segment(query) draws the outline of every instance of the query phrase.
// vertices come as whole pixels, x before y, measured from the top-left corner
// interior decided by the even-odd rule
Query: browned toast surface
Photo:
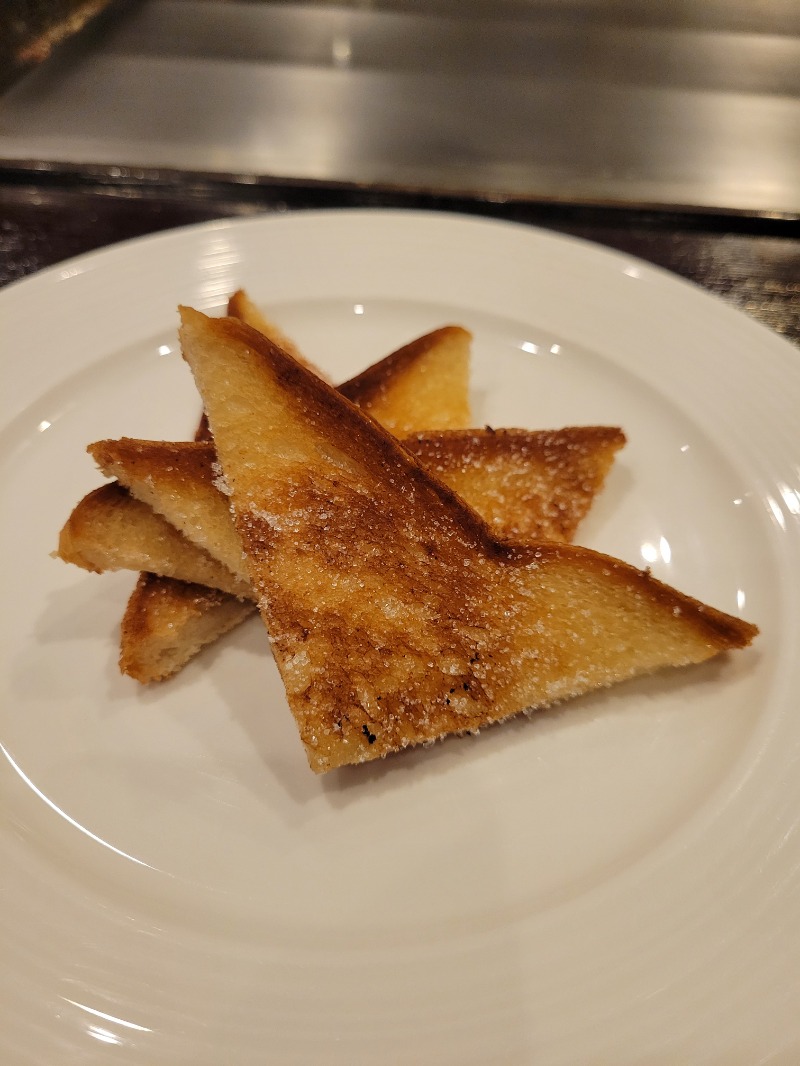
[[[396,435],[403,435],[419,430],[447,429],[468,427],[471,423],[469,388],[471,334],[460,326],[445,326],[414,340],[338,387],[340,392]]]
[[[449,483],[491,523],[499,535],[560,540],[572,536],[624,438],[619,430],[602,427],[579,428],[543,433],[516,431],[459,430],[417,435],[403,442],[422,462]],[[226,563],[213,578],[184,558],[187,539],[178,533],[178,559],[173,558],[170,540],[151,530],[154,515],[144,503],[125,507],[124,523],[115,522],[111,539],[112,561],[136,569],[145,561],[152,572],[234,591],[241,597],[251,591],[239,540],[229,514],[228,501],[215,486],[214,453],[209,445],[205,451],[187,443],[122,441],[101,443],[96,453],[107,473],[124,473],[129,484],[138,477],[161,511],[185,529],[188,515],[193,515],[201,541]],[[158,582],[152,578],[146,583],[147,597],[138,586],[132,597],[150,608],[157,603],[164,633],[149,625],[126,631],[125,661],[162,661],[164,642],[169,638],[174,672],[214,637],[199,644],[193,638],[199,622],[197,609],[187,612],[182,591],[167,580],[157,596]],[[221,633],[229,631],[230,604],[212,599],[203,604],[207,633],[213,634],[218,618]],[[96,512],[91,522],[73,530],[73,550],[87,540],[94,544],[104,516]],[[111,567],[106,543],[94,556],[98,570]],[[139,553],[122,554],[130,540],[143,546]],[[165,625],[171,596],[177,602],[169,625]],[[139,617],[146,608],[133,604],[129,610]],[[240,566],[240,582],[228,570]],[[196,548],[201,561],[208,558],[206,551]],[[197,505],[203,496],[207,504],[204,512]],[[117,487],[113,496],[125,493]],[[189,504],[180,504],[185,494]]]
[[[556,544],[514,545],[497,540],[485,522],[444,485],[433,479],[386,431],[259,334],[233,319],[213,320],[185,308],[181,333],[183,349],[204,399],[252,580],[309,762],[316,772],[381,756],[411,745],[488,725],[519,713],[665,666],[703,661],[723,649],[747,645],[758,631],[754,626],[699,603],[620,561],[581,548]]]
[[[254,605],[219,591],[203,586],[142,573],[129,600],[121,625],[120,668],[122,672],[143,683],[162,680],[178,671],[205,646],[217,639],[255,612]]]
[[[402,442],[422,466],[448,485],[483,517],[497,535],[510,539],[570,541],[603,485],[617,453],[625,444],[625,434],[617,427],[571,427],[548,431],[531,431],[511,429],[432,432],[405,437]]]
[[[241,581],[248,582],[246,568],[243,563],[241,543],[231,520],[228,499],[218,486],[224,486],[212,444],[205,442],[153,442],[123,438],[118,441],[100,441],[89,446],[88,450],[106,476],[117,478],[139,500],[161,515],[189,540],[203,550],[210,553]]]
[[[216,454],[206,441],[169,444],[124,439],[94,443],[88,449],[104,474],[117,478],[140,500],[167,519],[191,541],[214,556],[242,580],[247,580],[239,538],[230,520],[228,502],[223,492],[224,484],[215,466]],[[470,334],[457,327],[447,327],[420,338],[370,367],[364,374],[342,386],[375,417],[417,431],[424,425],[430,409],[435,407],[434,425],[449,425],[469,421],[468,375]],[[275,344],[288,339],[259,312],[242,290],[231,296],[231,304],[243,321],[258,323],[255,328]]]
[[[227,314],[243,321],[267,337],[325,380],[329,380],[327,376],[305,356],[292,339],[287,336],[252,300],[243,289],[239,289],[228,299]],[[210,440],[210,435],[206,418],[203,414],[194,440]]]
[[[144,570],[185,581],[192,581],[220,589],[237,596],[252,596],[249,584],[238,579],[223,565],[182,536],[171,524],[145,504],[133,497],[119,483],[109,483],[87,494],[74,509],[60,533],[57,556],[63,560],[94,572],[123,569]]]
[[[498,535],[512,539],[570,540],[603,483],[614,456],[626,439],[619,429],[608,427],[576,427],[547,432],[470,430],[455,430],[413,435],[402,443],[427,468],[448,484],[488,521]],[[126,438],[116,441],[100,441],[88,447],[103,473],[119,479],[135,496],[166,517],[184,535],[219,560],[243,581],[248,580],[239,538],[232,521],[213,446],[207,443],[138,441]]]
[[[98,458],[109,470],[131,458],[128,473],[139,489],[139,497],[155,505],[158,493],[161,506],[155,507],[203,550],[211,546],[228,570],[240,577],[232,582],[239,596],[249,579],[242,563],[240,541],[230,520],[227,502],[213,487],[213,452],[192,451],[191,446],[158,467],[151,465],[156,456],[145,448],[116,454],[98,453]],[[461,424],[468,405],[468,338],[454,358],[451,334],[446,330],[422,339],[376,364],[362,386],[363,400],[368,409],[373,396],[385,417],[405,426],[419,428],[423,423],[417,419],[417,392],[426,396],[428,407],[437,410],[437,425]],[[98,568],[123,564],[124,541],[141,541],[137,550],[126,557],[131,566],[147,561],[149,569],[195,582],[204,573],[187,566],[178,540],[173,546],[180,558],[172,558],[173,550],[157,532],[146,513],[136,516],[128,509],[127,520],[131,528],[117,526],[120,542],[94,556]],[[193,642],[192,634],[200,624],[198,609],[187,613],[182,589],[150,573],[145,585],[146,595],[138,585],[131,598],[130,612],[137,617],[142,613],[142,604],[157,605],[161,626],[169,636],[173,660],[181,665],[203,644]],[[240,290],[229,300],[229,314],[241,318],[323,377],[322,372],[307,360],[294,343]],[[162,640],[160,630],[142,626],[127,632],[125,660],[151,662]],[[221,632],[227,631],[231,605],[211,599],[203,604],[206,631],[213,632],[218,618]],[[229,574],[205,575],[209,585],[226,587]],[[84,523],[80,534],[85,549],[98,532]],[[204,415],[196,440],[211,438]],[[167,628],[170,600],[175,600],[175,610]]]
[[[339,386],[342,393],[397,435],[419,429],[444,429],[468,427],[471,423],[469,381],[471,334],[461,326],[445,326],[413,340]],[[241,288],[228,299],[228,315],[246,323],[323,378],[329,380],[251,299]]]

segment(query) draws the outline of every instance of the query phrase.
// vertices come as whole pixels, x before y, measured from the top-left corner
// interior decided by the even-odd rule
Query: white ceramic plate
[[[0,293],[5,390],[2,402],[3,652],[0,1039],[8,1063],[354,1064],[795,1063],[800,1060],[800,668],[800,353],[747,318],[670,275],[592,246],[526,228],[450,216],[367,211],[305,214],[207,225],[129,243],[48,270]],[[145,689],[118,675],[116,628],[133,576],[85,574],[48,557],[76,499],[99,481],[83,447],[101,436],[188,437],[199,411],[190,376],[176,351],[176,304],[216,309],[242,284],[326,370],[343,379],[416,334],[453,320],[475,331],[475,405],[480,423],[537,427],[582,423],[619,423],[630,439],[579,540],[643,566],[688,592],[761,625],[755,647],[704,667],[630,684],[546,714],[372,766],[316,778],[306,766],[258,620],[239,629],[169,683]]]

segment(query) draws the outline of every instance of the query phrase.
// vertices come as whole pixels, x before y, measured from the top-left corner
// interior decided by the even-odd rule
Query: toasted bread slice
[[[227,567],[221,566],[211,575],[190,556],[193,549],[202,560],[209,558],[178,533],[179,540],[170,546],[152,525],[152,517],[142,514],[143,505],[137,503],[138,511],[127,508],[125,528],[117,530],[126,539],[139,539],[147,549],[145,556],[151,573],[142,573],[129,601],[122,627],[120,666],[123,672],[142,682],[161,680],[177,672],[206,645],[214,641],[254,612],[253,606],[247,610],[239,600],[250,593],[249,586],[234,578]],[[263,314],[242,289],[229,298],[228,314],[243,319],[322,377],[322,372],[310,362],[280,328]],[[217,595],[197,585],[186,585],[185,580],[231,591],[238,596]],[[203,415],[196,436],[198,440],[210,439],[207,421]],[[81,531],[83,537],[97,537],[98,530],[85,523]],[[100,568],[107,568],[110,556],[94,554]],[[95,510],[94,525],[103,523],[104,516]],[[121,543],[116,542],[116,559],[120,557]]]
[[[202,396],[231,495],[232,510],[291,709],[313,771],[321,772],[483,726],[660,668],[695,663],[752,641],[757,627],[687,597],[626,564],[590,550],[561,544],[516,545],[496,539],[487,525],[449,489],[428,474],[390,434],[255,331],[232,319],[212,319],[184,308],[180,341]]]
[[[88,450],[104,474],[111,477],[110,470],[119,470],[121,483],[139,500],[164,518],[190,541],[205,551],[211,549],[214,557],[241,580],[247,581],[247,571],[242,559],[242,546],[232,522],[227,497],[221,489],[225,485],[216,466],[216,452],[209,442],[163,442],[141,441],[124,438],[119,441],[102,441],[89,445]]]
[[[181,452],[172,462],[156,453],[154,442],[131,442],[131,447],[123,447],[124,442],[100,442],[89,449],[105,474],[116,468],[124,483],[136,497],[160,513],[203,550],[210,551],[239,578],[246,579],[239,539],[230,521],[227,500],[210,489],[211,481],[224,488],[224,481],[215,477],[215,455],[200,442],[177,445]],[[425,418],[432,417],[434,428],[445,428],[470,422],[468,383],[470,334],[459,327],[446,327],[419,338],[375,364],[340,388],[378,420],[387,419],[390,428],[401,426],[409,431],[425,428]],[[259,314],[242,290],[230,298],[239,313],[261,323],[260,333],[270,339],[267,329],[280,339],[283,335]],[[197,433],[202,439],[208,436],[204,422]]]
[[[414,340],[339,386],[339,390],[346,398],[360,407],[394,434],[400,436],[420,430],[456,429],[471,426],[471,409],[469,393],[470,361],[472,335],[460,326],[445,326]]]
[[[623,431],[610,427],[576,427],[550,432],[458,430],[416,435],[404,441],[406,448],[488,520],[499,536],[514,539],[570,540],[603,483],[615,454],[625,441]],[[117,441],[100,441],[89,446],[89,451],[105,475],[118,478],[135,495],[245,582],[248,571],[242,557],[241,542],[231,519],[229,504],[212,445],[205,443],[136,441],[125,437]]]
[[[119,483],[110,483],[91,492],[78,503],[60,533],[57,557],[93,572],[124,569],[154,572],[169,578],[194,582],[222,590],[236,596],[253,598],[249,583],[236,578],[229,569],[187,540],[168,522],[149,507],[133,497]]]
[[[342,393],[397,435],[410,433],[422,427],[430,430],[464,428],[471,424],[469,381],[471,334],[461,326],[445,326],[414,340],[338,387]],[[323,378],[329,380],[252,300],[242,288],[229,297],[227,314],[248,324]]]
[[[142,573],[128,602],[121,628],[120,667],[122,672],[143,683],[162,680],[177,672],[206,645],[216,640],[255,612],[255,605],[219,591],[203,586]]]
[[[469,334],[456,329],[458,348],[455,357],[451,331],[447,329],[419,339],[387,357],[345,386],[370,409],[371,401],[393,422],[418,430],[424,423],[415,417],[418,393],[427,397],[427,407],[436,409],[435,425],[450,426],[469,422]],[[129,630],[120,664],[151,661],[153,655],[165,655],[164,641],[171,640],[173,673],[213,636],[200,643],[194,641],[191,634],[198,624],[199,599],[193,599],[193,612],[186,614],[184,591],[167,580],[159,587],[159,576],[152,575],[133,592],[128,613],[137,618],[157,604],[161,628],[141,625]],[[199,543],[214,543],[230,569],[241,577],[232,585],[238,595],[247,576],[242,565],[240,543],[229,518],[227,504],[215,491],[205,497],[210,510],[200,513],[200,523],[191,495],[183,498],[182,516],[178,524],[190,532],[206,531]],[[150,569],[196,581],[201,573],[186,566],[184,545],[175,542],[180,565],[172,558],[155,559],[159,551],[166,550],[166,543],[145,513],[142,522],[126,536],[143,538],[139,553],[128,556],[128,563],[135,565],[138,558],[147,559]],[[229,314],[243,319],[321,376],[322,372],[305,358],[294,343],[240,290],[229,299]],[[205,603],[207,634],[215,631],[214,616],[219,617],[219,633],[226,631],[235,606],[217,598],[209,598]],[[96,568],[106,568],[121,561],[121,545],[94,556]],[[191,463],[203,463],[202,452],[182,457],[189,464],[187,488],[191,491],[191,479],[198,473]],[[86,550],[99,532],[84,524],[81,528]],[[198,441],[211,438],[204,415],[197,432]],[[171,626],[166,626],[170,597],[175,598],[175,611]],[[207,583],[216,587],[228,581],[227,574],[218,574]],[[207,464],[200,475],[207,481],[214,470]],[[142,672],[125,671],[143,681]],[[148,648],[150,641],[160,646],[154,651]],[[127,519],[133,520],[129,509]]]
[[[624,437],[619,430],[592,427],[540,433],[517,431],[449,431],[417,435],[405,443],[426,465],[451,485],[489,520],[499,535],[549,539],[570,539],[603,480]],[[123,627],[122,668],[136,663],[135,679],[149,682],[175,673],[200,650],[232,627],[231,617],[243,620],[246,616],[225,598],[189,596],[189,612],[184,587],[165,578],[162,586],[153,576],[135,587],[126,616],[139,619],[140,625]],[[194,446],[147,444],[152,464],[149,485],[153,492],[160,486],[159,471],[170,479],[181,478],[201,528],[216,531],[213,546],[237,564],[241,559],[241,545],[230,518],[227,500],[211,482],[212,465],[199,461]],[[117,565],[124,542],[132,538],[145,544],[148,567],[158,573],[203,582],[201,569],[178,568],[174,559],[163,557],[168,542],[149,536],[154,512],[137,500],[135,509],[127,506],[123,526],[115,522],[112,543]],[[84,536],[96,539],[98,518],[73,533],[73,551]],[[148,673],[141,664],[170,661],[169,675]],[[223,588],[233,579],[227,566],[220,566],[221,577],[204,583]],[[179,538],[181,558],[193,546],[164,519],[159,520]],[[93,554],[97,569],[110,568],[109,556]],[[196,513],[198,499],[207,495],[208,510],[204,517]],[[128,564],[137,569],[145,556],[133,553]],[[195,640],[202,612],[203,642]],[[158,623],[143,623],[157,609]],[[205,551],[194,547],[201,560],[209,559]],[[170,599],[176,602],[168,625]],[[116,497],[126,491],[113,485]],[[138,454],[133,465],[143,461]]]
[[[339,386],[341,392],[398,436],[423,428],[433,430],[469,427],[471,423],[469,384],[471,334],[461,326],[445,326],[412,341]],[[228,300],[228,315],[248,324],[323,378],[329,380],[257,306],[241,288]]]

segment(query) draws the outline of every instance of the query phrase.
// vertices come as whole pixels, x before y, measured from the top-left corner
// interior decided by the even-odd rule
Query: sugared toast
[[[464,428],[471,425],[469,381],[471,334],[461,326],[445,326],[413,340],[338,387],[344,395],[397,435],[410,433],[423,428],[429,430]],[[228,315],[245,322],[322,377],[329,380],[258,307],[243,290],[238,290],[228,300]]]
[[[187,573],[186,581],[220,587],[220,581],[230,581],[230,571],[223,566],[221,579],[205,582],[199,571],[175,570],[173,560],[161,558],[160,566],[155,557],[164,543],[161,538],[148,537],[149,572],[142,572],[128,603],[121,630],[120,669],[141,682],[160,680],[177,672],[203,647],[232,628],[252,611],[242,612],[241,603],[229,602],[229,596],[208,595],[203,589],[172,580],[169,575],[180,577]],[[322,377],[322,372],[308,360],[291,339],[253,303],[245,291],[240,289],[228,299],[227,313],[247,322]],[[147,517],[139,523],[130,511],[127,519],[134,524],[133,537],[146,538]],[[207,419],[203,413],[194,440],[210,440]],[[183,558],[191,542],[177,545],[177,553]],[[240,599],[242,595],[240,582],[234,578],[234,588]],[[92,529],[84,526],[84,535],[92,537]]]
[[[385,358],[344,386],[369,411],[375,397],[374,414],[416,430],[426,425],[418,416],[417,396],[425,396],[426,404],[423,414],[434,411],[433,425],[446,427],[469,425],[469,335],[460,330],[454,340],[448,329],[417,340]],[[172,674],[192,658],[200,648],[231,628],[230,618],[240,616],[235,605],[217,597],[202,597],[189,593],[169,581],[152,575],[138,583],[130,599],[126,616],[139,619],[140,625],[123,627],[121,669],[142,681],[155,679],[166,674],[146,675],[146,669],[128,670],[126,664],[144,664],[169,660]],[[258,308],[242,289],[229,298],[228,314],[240,318],[287,351],[321,377],[326,375],[300,352],[292,340]],[[204,414],[195,439],[203,441],[211,438]],[[228,541],[227,559],[241,561],[238,539],[233,545]],[[232,529],[229,519],[218,527],[229,534]],[[205,633],[203,642],[196,641],[194,635],[199,628]],[[148,617],[157,610],[157,620],[151,625],[145,624]],[[168,626],[169,606],[173,599],[175,610]]]
[[[427,431],[464,428],[471,426],[471,411],[469,385],[471,334],[460,326],[445,326],[414,340],[339,386],[339,391],[349,400],[364,410],[395,435],[402,436],[423,429]]]
[[[605,482],[616,455],[625,443],[625,434],[617,427],[592,426],[540,431],[488,428],[466,431],[425,432],[402,438],[403,445],[421,465],[451,488],[487,521],[495,534],[506,539],[572,541],[579,526]]]
[[[456,430],[419,434],[404,440],[405,447],[488,521],[498,536],[514,539],[571,540],[625,439],[621,430],[611,427],[576,427],[555,431]],[[140,441],[124,438],[93,443],[88,449],[104,475],[119,479],[138,499],[163,516],[193,542],[244,581],[248,580],[239,537],[231,519],[229,503],[212,444],[204,443]]]
[[[213,319],[184,308],[180,338],[207,411],[252,582],[309,763],[317,773],[379,757],[409,746],[480,728],[532,709],[664,667],[691,664],[751,642],[757,627],[688,598],[627,564],[589,550],[562,544],[515,544],[499,540],[481,518],[447,487],[427,473],[393,436],[261,335],[234,319]]]
[[[208,587],[142,573],[130,598],[121,624],[120,665],[122,672],[143,683],[162,680],[172,675],[180,669],[204,647],[216,640],[255,612],[254,604]]]
[[[134,496],[162,515],[203,550],[209,551],[235,574],[246,580],[238,537],[230,521],[228,502],[223,493],[224,483],[216,471],[213,447],[206,442],[162,443],[125,440],[97,442],[88,449],[108,477],[115,469]],[[376,419],[388,418],[392,424],[420,431],[432,405],[436,407],[435,426],[452,426],[469,420],[469,334],[458,327],[445,327],[421,338],[384,358],[342,387]],[[262,335],[269,326],[275,338],[286,340],[275,326],[258,317],[258,312],[241,290],[230,299],[241,315],[262,323]]]
[[[151,572],[168,578],[193,582],[221,590],[238,597],[253,598],[249,582],[235,577],[229,569],[188,540],[171,524],[149,507],[132,496],[118,483],[112,482],[90,492],[74,509],[60,533],[58,550],[55,555],[65,561],[97,573],[109,570],[128,569]]]
[[[580,428],[542,433],[497,430],[451,431],[417,435],[404,443],[422,462],[455,488],[490,522],[499,535],[559,540],[571,538],[625,438],[618,429]],[[123,627],[121,667],[141,682],[167,677],[159,664],[157,673],[147,673],[146,664],[169,662],[172,675],[203,647],[232,628],[231,618],[247,617],[223,597],[200,597],[167,580],[162,586],[153,578],[136,585],[125,617],[139,619],[139,625]],[[204,540],[231,564],[241,565],[241,544],[229,516],[228,501],[215,486],[213,459],[192,445],[145,442],[141,451],[134,442],[113,442],[113,448],[123,447],[113,462],[126,466],[131,477],[139,476],[149,494],[161,494],[189,500],[180,513],[183,521],[192,514],[196,528],[206,531]],[[143,543],[150,570],[203,583],[202,570],[188,568],[187,552],[195,551],[201,561],[209,558],[207,552],[193,546],[164,519],[159,519],[178,539],[181,567],[170,557],[162,558],[167,542],[148,533],[155,515],[146,504],[135,501],[145,520],[138,523],[138,512],[127,506],[123,524],[114,521],[111,558],[94,549],[91,556],[97,570],[120,564],[124,542],[132,538]],[[77,529],[71,518],[73,550],[80,550],[82,536],[95,543],[105,516],[95,512],[93,521]],[[221,576],[205,583],[223,588],[232,578],[227,566],[220,566]],[[125,489],[115,486],[116,509],[123,506]],[[138,568],[144,555],[130,555],[128,564]],[[176,602],[170,625],[166,624],[171,598]],[[204,514],[197,502],[204,496],[207,504]],[[201,643],[194,636],[200,627],[205,637]],[[156,611],[158,618],[149,625],[146,620]],[[138,664],[134,674],[127,665]],[[242,567],[241,582],[248,577]]]
[[[327,381],[328,377],[303,354],[293,340],[286,335],[275,322],[268,318],[243,289],[239,289],[228,299],[227,310],[228,315],[242,320],[288,352],[298,361]],[[203,413],[194,440],[210,440],[211,436],[205,415]],[[164,600],[168,597],[165,591]]]

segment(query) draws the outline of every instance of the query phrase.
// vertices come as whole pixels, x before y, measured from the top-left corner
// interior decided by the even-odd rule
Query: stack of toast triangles
[[[231,299],[228,318],[212,319],[186,308],[182,312],[181,346],[199,387],[213,442],[102,441],[89,448],[103,473],[118,480],[81,501],[62,532],[59,555],[90,569],[135,568],[144,571],[123,620],[122,668],[144,681],[167,675],[259,604],[311,768],[318,772],[380,756],[453,733],[473,732],[493,722],[665,666],[687,665],[752,641],[755,627],[684,596],[624,563],[569,544],[625,439],[617,428],[593,427],[548,432],[469,430],[469,333],[447,326],[393,354],[337,390],[321,378],[241,293]]]

